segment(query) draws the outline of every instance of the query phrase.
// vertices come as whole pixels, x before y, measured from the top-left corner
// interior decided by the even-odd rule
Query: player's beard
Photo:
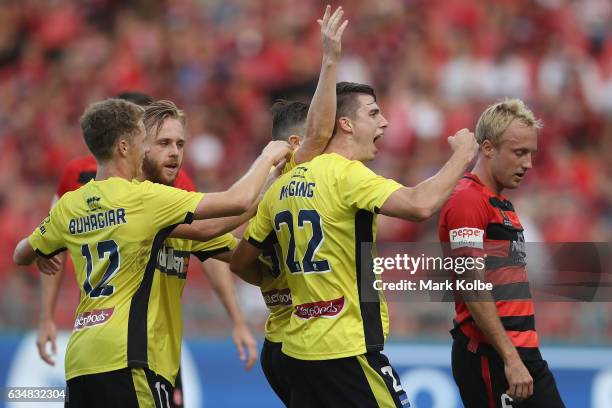
[[[160,165],[158,165],[153,161],[149,159],[145,156],[143,161],[142,168],[143,174],[146,180],[157,183],[172,186],[176,178],[176,177],[171,179],[164,177],[162,172],[164,168]]]

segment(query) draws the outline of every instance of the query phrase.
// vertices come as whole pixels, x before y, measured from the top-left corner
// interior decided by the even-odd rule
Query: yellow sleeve
[[[340,177],[339,187],[342,200],[350,206],[369,211],[375,213],[379,210],[390,195],[403,186],[393,180],[385,178],[376,174],[360,162],[356,161],[352,161],[343,170]]]
[[[271,192],[272,189],[269,189],[264,196],[258,207],[257,214],[249,222],[244,234],[243,238],[257,247],[261,247],[263,243],[271,232],[273,231],[273,227],[267,203],[270,199],[276,197]]]
[[[28,241],[34,250],[41,255],[49,258],[66,249],[64,239],[62,235],[62,224],[63,226],[61,207],[62,200],[60,199],[52,209],[49,214],[30,235]]]
[[[147,213],[151,214],[151,222],[157,230],[173,225],[192,222],[194,213],[199,203],[204,195],[202,193],[190,192],[179,189],[146,181],[142,183],[144,205]]]
[[[237,245],[237,240],[230,232],[205,242],[194,242],[191,251],[192,254],[199,258],[202,262],[211,257],[234,249]]]

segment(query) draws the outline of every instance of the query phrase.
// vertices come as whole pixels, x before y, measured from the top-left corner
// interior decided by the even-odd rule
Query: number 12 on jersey
[[[96,243],[96,247],[99,260],[103,260],[108,252],[109,263],[99,283],[94,287],[92,287],[91,280],[91,276],[93,269],[93,260],[90,248],[88,244],[83,244],[81,247],[82,256],[86,258],[86,277],[83,285],[84,293],[92,298],[111,296],[114,292],[114,286],[106,284],[116,273],[120,266],[120,255],[118,246],[114,240],[107,240]]]
[[[294,229],[293,217],[290,211],[286,210],[276,214],[274,221],[274,225],[277,232],[281,231],[284,224],[287,228],[290,236],[287,251],[287,256],[285,262],[289,270],[293,273],[329,272],[331,269],[328,260],[315,260],[316,254],[324,241],[324,235],[321,223],[320,215],[316,211],[311,209],[307,210],[299,210],[297,226],[299,230]],[[296,260],[296,245],[295,234],[303,231],[306,223],[310,223],[312,230],[312,236],[308,242],[302,261]]]

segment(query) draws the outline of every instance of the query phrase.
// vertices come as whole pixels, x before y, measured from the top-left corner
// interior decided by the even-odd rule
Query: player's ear
[[[351,133],[353,132],[351,120],[347,117],[343,116],[338,119],[338,127],[347,133]]]
[[[120,139],[117,143],[117,150],[120,156],[122,157],[126,157],[128,153],[129,149],[129,144],[127,140],[125,139]]]
[[[490,140],[486,139],[481,143],[480,149],[484,156],[488,158],[491,158],[493,154],[494,147]]]
[[[289,135],[288,141],[292,148],[295,149],[300,146],[300,137],[296,135],[291,135],[290,137]]]

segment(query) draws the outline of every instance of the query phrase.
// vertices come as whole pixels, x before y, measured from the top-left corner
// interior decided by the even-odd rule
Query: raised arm
[[[264,149],[262,153],[255,161],[247,173],[231,187],[226,191],[206,194],[198,205],[194,214],[194,219],[199,219],[234,216],[242,214],[250,209],[257,201],[261,191],[270,173],[271,168],[283,160],[290,150],[289,144],[284,141],[271,141]]]
[[[337,63],[341,54],[341,37],[348,24],[348,19],[341,24],[343,13],[342,7],[338,7],[334,13],[330,16],[331,7],[327,5],[324,15],[318,22],[321,27],[321,36],[323,51],[322,65],[316,90],[311,101],[306,121],[306,132],[302,143],[295,153],[294,159],[296,164],[307,162],[323,152],[327,145],[333,133],[336,111],[336,79]]]
[[[478,151],[478,145],[472,133],[466,129],[462,129],[453,136],[449,137],[449,143],[454,153],[438,173],[414,187],[403,187],[391,194],[379,210],[381,214],[413,221],[422,221],[432,216],[445,203],[457,182],[467,169]]]

